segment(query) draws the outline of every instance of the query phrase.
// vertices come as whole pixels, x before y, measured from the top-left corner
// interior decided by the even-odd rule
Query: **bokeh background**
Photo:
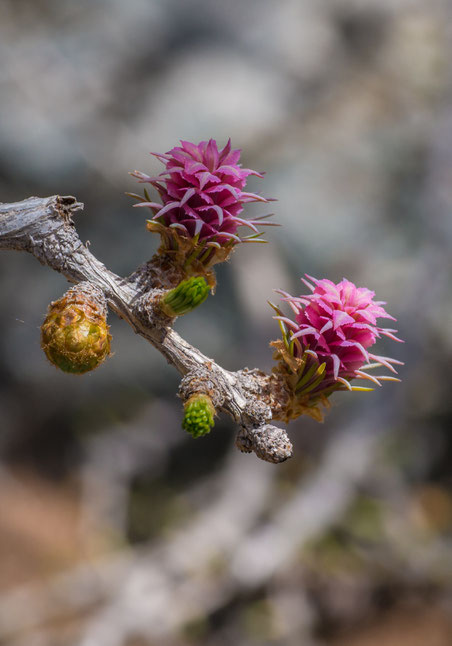
[[[137,189],[128,170],[160,171],[149,150],[165,152],[183,138],[196,142],[211,137],[243,149],[243,164],[267,172],[264,180],[253,179],[250,189],[278,199],[273,208],[282,228],[268,230],[269,245],[249,245],[237,250],[231,262],[218,268],[218,294],[175,325],[180,333],[227,368],[272,368],[268,342],[278,334],[267,302],[276,287],[300,294],[302,273],[339,280],[344,276],[375,291],[396,318],[404,345],[380,344],[381,352],[405,361],[401,384],[387,384],[376,393],[338,394],[323,426],[303,417],[289,426],[296,456],[278,467],[236,451],[232,421],[220,418],[210,436],[194,441],[181,428],[181,402],[175,397],[180,377],[155,350],[111,314],[114,355],[95,373],[79,378],[58,373],[46,360],[39,346],[39,327],[48,303],[66,291],[67,281],[26,254],[0,253],[0,643],[10,646],[246,646],[449,646],[452,642],[452,310],[451,291],[452,269],[452,3],[447,0],[59,0],[2,0],[0,7],[0,200],[10,203],[32,195],[74,194],[86,207],[76,220],[82,238],[112,270],[125,276],[154,252],[157,242],[144,228],[144,216],[123,193]]]

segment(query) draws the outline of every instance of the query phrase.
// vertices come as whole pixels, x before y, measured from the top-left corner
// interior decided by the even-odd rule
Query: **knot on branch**
[[[268,424],[264,424],[257,427],[242,427],[236,438],[236,445],[239,450],[248,453],[253,452],[261,459],[268,462],[276,464],[284,461],[291,457],[293,453],[293,447],[287,434],[284,430]]]
[[[210,399],[214,408],[217,410],[223,405],[223,397],[218,388],[218,384],[213,377],[205,373],[207,372],[200,367],[199,371],[192,371],[186,374],[181,380],[179,388],[179,397],[185,402],[189,400],[194,394],[202,394],[207,395]]]
[[[285,384],[284,380],[274,373],[268,374],[258,369],[254,369],[244,368],[238,372],[247,391],[258,398],[268,406],[271,412],[266,419],[272,419],[283,420],[285,411],[289,401],[290,395]]]
[[[151,288],[162,289],[166,290],[174,288],[185,278],[185,274],[179,266],[174,266],[168,257],[157,254],[152,259],[139,266],[128,278],[129,282],[134,285],[136,289],[142,292],[147,291]]]
[[[159,341],[162,342],[166,335],[174,319],[166,314],[161,307],[161,300],[167,290],[157,289],[153,289],[138,297],[133,304],[133,315],[144,329],[152,328],[159,333]]]

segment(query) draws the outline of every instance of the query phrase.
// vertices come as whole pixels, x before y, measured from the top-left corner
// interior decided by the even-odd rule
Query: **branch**
[[[166,267],[160,267],[156,258],[141,266],[128,278],[120,277],[106,268],[81,241],[71,217],[84,206],[73,197],[52,196],[47,198],[32,197],[20,202],[0,205],[0,249],[9,249],[29,252],[41,262],[62,274],[72,283],[87,281],[102,290],[109,307],[158,350],[182,375],[180,394],[185,401],[194,392],[208,393],[216,410],[228,413],[240,427],[236,444],[239,449],[246,452],[254,451],[262,460],[275,463],[281,462],[292,456],[292,446],[285,431],[269,424],[272,418],[272,403],[270,377],[258,370],[227,371],[184,340],[172,328],[173,320],[164,315],[157,304],[165,290],[179,283],[180,276],[168,274]]]
[[[221,471],[214,473],[220,493],[214,501],[198,510],[170,536],[143,547],[139,553],[114,553],[51,578],[43,584],[33,583],[0,595],[0,642],[22,646],[33,642],[16,639],[24,632],[35,635],[37,628],[43,630],[76,614],[87,618],[79,644],[113,645],[125,643],[129,630],[162,644],[189,622],[219,611],[246,590],[261,590],[279,574],[293,568],[301,549],[341,518],[360,486],[371,478],[382,439],[374,431],[381,422],[378,415],[341,432],[337,432],[317,469],[307,475],[303,473],[296,483],[294,495],[275,507],[268,504],[275,486],[276,472],[255,461],[248,470],[231,454]],[[402,553],[408,577],[412,571],[418,577],[422,565],[409,550]],[[436,563],[446,556],[436,542],[431,553]],[[11,476],[0,471],[1,485],[6,488],[5,478]],[[226,565],[221,569],[211,567],[219,560]],[[99,474],[97,459],[90,465]],[[265,515],[267,523],[258,522]]]

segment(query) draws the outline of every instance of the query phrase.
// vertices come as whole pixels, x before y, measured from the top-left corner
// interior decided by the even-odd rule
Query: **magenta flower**
[[[285,316],[276,307],[286,349],[299,366],[295,391],[298,395],[327,395],[336,390],[346,388],[350,390],[369,390],[351,386],[350,381],[356,379],[367,379],[379,385],[381,380],[399,380],[389,376],[371,376],[365,371],[383,365],[395,374],[394,364],[401,364],[400,361],[374,354],[369,350],[382,335],[397,341],[401,341],[393,334],[397,330],[380,327],[377,323],[377,319],[384,318],[395,320],[383,308],[384,302],[373,300],[374,292],[362,287],[357,287],[351,282],[345,279],[336,284],[327,279],[320,280],[307,276],[312,283],[302,279],[311,290],[312,294],[295,297],[277,289],[282,296],[282,300],[289,303],[296,316],[294,321]]]
[[[143,201],[135,205],[149,207],[154,214],[152,219],[179,232],[184,237],[198,240],[209,246],[217,247],[242,242],[262,242],[256,224],[267,215],[250,221],[239,217],[245,203],[258,201],[263,202],[271,201],[256,194],[244,191],[248,176],[253,175],[263,178],[261,173],[241,167],[238,162],[241,150],[231,150],[230,140],[220,152],[214,139],[196,144],[181,140],[181,147],[176,147],[165,154],[153,153],[167,168],[157,177],[151,177],[139,171],[132,173],[142,183],[149,183],[158,190],[162,202]],[[252,230],[252,234],[247,237],[240,237],[237,231],[240,226],[246,226]]]

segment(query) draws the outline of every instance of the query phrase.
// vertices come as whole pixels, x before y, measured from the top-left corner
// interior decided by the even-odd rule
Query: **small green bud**
[[[105,300],[101,290],[87,282],[83,282],[71,289],[60,299],[50,304],[46,317],[41,327],[41,346],[50,362],[65,372],[75,374],[82,374],[98,367],[110,353],[110,346],[111,336],[108,332],[109,328],[106,321],[107,310]]]
[[[185,404],[184,409],[184,415],[182,427],[195,438],[208,434],[214,425],[214,420],[215,410],[208,395],[198,393],[191,396]]]
[[[210,292],[210,288],[205,279],[200,276],[195,276],[183,281],[175,288],[169,291],[161,300],[161,309],[170,317],[180,316],[186,314],[205,301]]]

